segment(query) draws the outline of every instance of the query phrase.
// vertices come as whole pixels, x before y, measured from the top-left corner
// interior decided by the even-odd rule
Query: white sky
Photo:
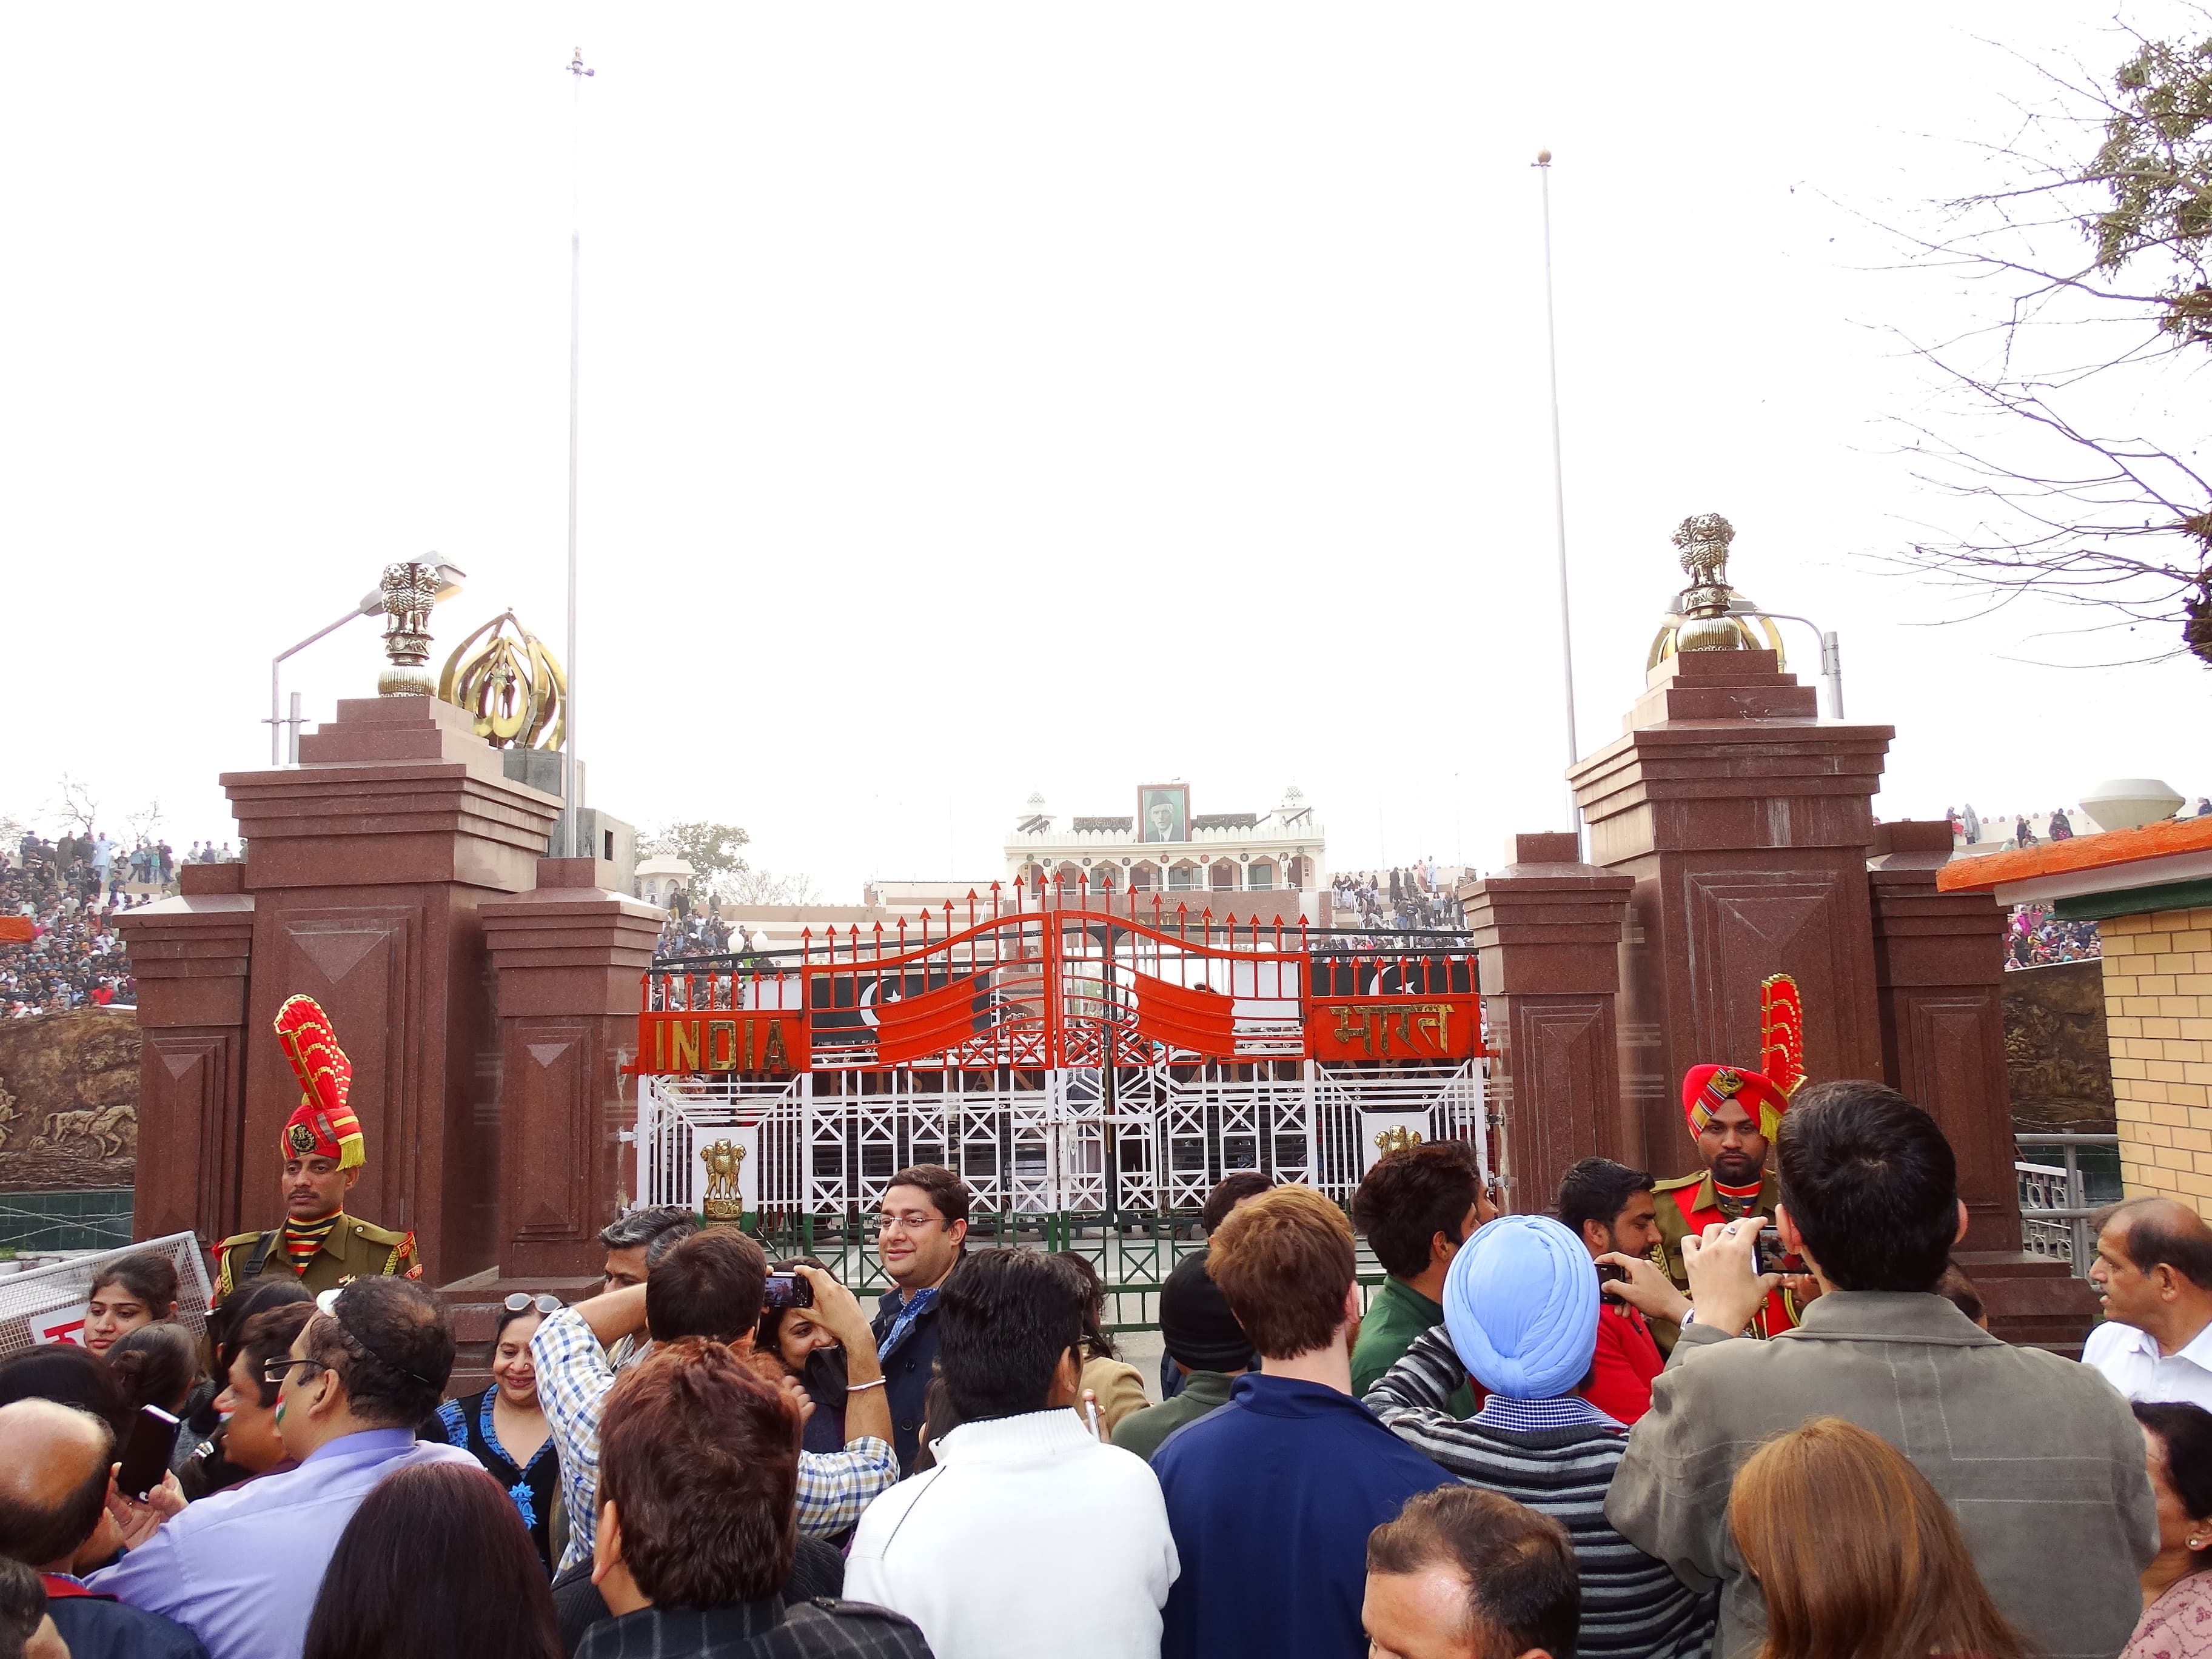
[[[704,816],[747,825],[760,862],[848,901],[866,876],[989,875],[1012,814],[1034,787],[1060,813],[1130,811],[1138,782],[1189,779],[1194,811],[1266,810],[1293,780],[1321,811],[1336,868],[1433,854],[1492,865],[1512,830],[1560,827],[1562,749],[1534,150],[1552,147],[1577,696],[1583,753],[1617,734],[1677,569],[1667,536],[1692,511],[1734,520],[1740,587],[1841,632],[1851,717],[1896,724],[1883,816],[2050,807],[2114,775],[2208,791],[2203,668],[2040,669],[2033,615],[1931,631],[1938,599],[1850,561],[1964,509],[1915,490],[1888,422],[1920,405],[1921,381],[1886,329],[1939,337],[1978,314],[1952,283],[1887,271],[1860,222],[1987,182],[1965,139],[1998,134],[2046,47],[2107,69],[2124,50],[2091,7],[1706,8],[1034,4],[18,8],[9,20],[0,396],[0,532],[12,720],[0,760],[0,811],[40,817],[64,768],[91,781],[110,821],[158,794],[173,842],[234,834],[216,775],[266,763],[267,659],[353,603],[386,562],[434,548],[471,573],[438,649],[509,603],[558,649],[562,623],[571,46],[585,46],[581,737],[595,803],[637,823]],[[378,625],[359,621],[287,665],[313,716],[374,689]]]

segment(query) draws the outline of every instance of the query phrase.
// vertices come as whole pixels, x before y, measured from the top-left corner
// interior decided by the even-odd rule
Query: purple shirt
[[[475,1468],[475,1460],[459,1448],[417,1441],[410,1429],[380,1429],[338,1437],[313,1452],[297,1468],[202,1498],[162,1525],[145,1544],[86,1582],[92,1589],[188,1626],[206,1646],[211,1659],[298,1659],[323,1575],[348,1522],[368,1492],[388,1474],[421,1463],[450,1462]]]

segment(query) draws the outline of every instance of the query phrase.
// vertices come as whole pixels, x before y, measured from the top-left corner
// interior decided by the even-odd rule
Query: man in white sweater
[[[1158,1483],[1142,1459],[1094,1439],[1076,1413],[1084,1310],[1070,1284],[1035,1252],[1009,1248],[972,1254],[954,1272],[940,1292],[939,1370],[957,1426],[935,1442],[935,1467],[881,1493],[860,1518],[844,1577],[846,1598],[894,1609],[920,1625],[938,1659],[1158,1659],[1163,1608],[1179,1566]]]

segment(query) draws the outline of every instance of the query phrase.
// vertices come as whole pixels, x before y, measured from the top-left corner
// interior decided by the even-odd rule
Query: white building
[[[1062,878],[1070,890],[1086,877],[1093,891],[1271,895],[1265,908],[1303,912],[1319,921],[1318,897],[1328,886],[1324,829],[1295,784],[1271,812],[1193,813],[1188,787],[1180,781],[1135,790],[1137,811],[1124,816],[1075,816],[1062,823],[1034,793],[1005,841],[1006,880],[1049,887]],[[1296,905],[1291,895],[1313,896],[1314,902]]]

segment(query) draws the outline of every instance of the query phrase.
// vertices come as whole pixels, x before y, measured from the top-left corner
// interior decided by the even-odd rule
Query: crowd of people
[[[872,1312],[815,1259],[770,1262],[753,1237],[674,1209],[632,1210],[605,1231],[601,1281],[582,1301],[519,1291],[498,1310],[483,1385],[455,1394],[456,1336],[441,1297],[405,1275],[351,1277],[315,1295],[283,1267],[224,1282],[206,1351],[177,1318],[176,1267],[149,1252],[111,1261],[88,1296],[83,1346],[38,1347],[0,1363],[0,1654],[148,1655],[158,1659],[680,1659],[685,1656],[1156,1659],[1759,1655],[1764,1659],[2191,1654],[2212,1614],[2212,1227],[2170,1200],[2130,1200],[2101,1218],[2094,1279],[2108,1312],[2079,1363],[2001,1340],[1951,1253],[1966,1225],[1952,1150],[1929,1115],[1881,1084],[1842,1081],[1803,1088],[1772,1133],[1778,1203],[1686,1233],[1663,1221],[1690,1187],[1592,1158],[1569,1169],[1548,1213],[1501,1214],[1468,1146],[1418,1143],[1379,1158],[1346,1210],[1310,1188],[1240,1172],[1206,1206],[1206,1240],[1163,1285],[1160,1403],[1100,1324],[1104,1288],[1078,1255],[967,1246],[971,1194],[952,1170],[915,1165],[890,1177],[875,1224],[890,1289]],[[1692,1115],[1715,1148],[1698,1179],[1753,1197],[1767,1179],[1762,1119]],[[181,1423],[166,1471],[121,1477],[149,1407]],[[1357,1234],[1387,1275],[1363,1310]],[[1764,1309],[1789,1296],[1796,1328],[1762,1340]]]
[[[2101,958],[2101,939],[2095,921],[2061,920],[2053,915],[2047,905],[2025,905],[2014,908],[2007,927],[2006,966],[2013,969],[2054,963]]]
[[[120,849],[100,838],[64,837],[53,843],[27,835],[9,858],[0,856],[0,1017],[21,1017],[85,1006],[135,1003],[136,988],[113,919],[118,909],[151,902],[149,896],[125,893],[116,860]]]
[[[1336,927],[1357,928],[1375,934],[1392,934],[1425,930],[1455,929],[1464,927],[1463,908],[1452,884],[1431,856],[1407,866],[1394,866],[1386,871],[1338,873],[1332,884]]]

